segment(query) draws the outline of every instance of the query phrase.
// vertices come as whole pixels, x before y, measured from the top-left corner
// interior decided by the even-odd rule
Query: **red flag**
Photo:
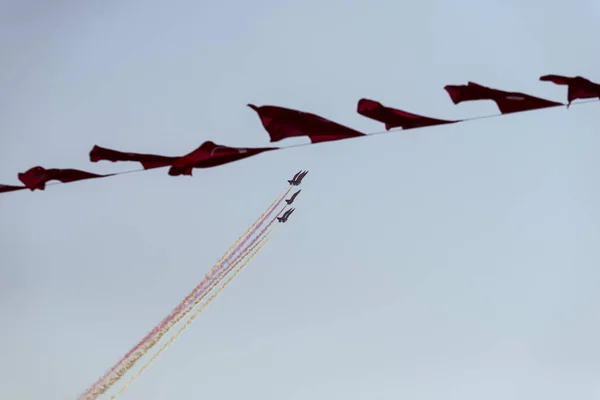
[[[308,136],[312,143],[316,143],[344,139],[353,137],[364,136],[364,134],[360,132],[313,114],[296,110],[275,106],[264,106],[258,107],[252,104],[247,105],[257,112],[262,123],[271,138],[271,142],[276,142],[286,138],[302,136]]]
[[[200,147],[188,154],[177,158],[171,165],[169,171],[169,175],[173,176],[184,175],[192,176],[192,169],[197,168],[208,168],[229,163],[253,156],[266,151],[279,149],[275,147],[265,148],[238,148],[218,145],[211,141],[206,141]]]
[[[467,101],[480,100],[492,100],[496,103],[502,114],[538,109],[563,105],[564,104],[552,101],[517,92],[508,92],[490,88],[468,81],[468,85],[448,85],[444,88],[448,93],[455,104]]]
[[[357,112],[366,117],[376,120],[385,124],[386,131],[392,128],[400,127],[405,130],[414,128],[437,125],[454,123],[459,121],[444,120],[432,118],[410,113],[402,110],[387,107],[378,102],[367,99],[362,99],[358,101]]]
[[[57,180],[64,183],[88,179],[107,177],[114,174],[100,175],[91,173],[75,169],[46,169],[40,166],[36,166],[23,173],[18,173],[18,179],[28,188],[33,191],[37,189],[40,190],[44,190],[47,182],[53,180]]]
[[[156,168],[161,167],[170,166],[169,175],[175,176],[184,175],[192,176],[192,169],[197,168],[208,168],[232,162],[246,158],[266,151],[279,149],[274,147],[270,148],[238,148],[218,145],[208,140],[195,150],[186,155],[178,157],[122,152],[95,146],[90,153],[90,160],[94,162],[101,160],[105,160],[114,162],[121,161],[129,161],[140,162],[144,169]]]
[[[573,101],[577,99],[600,98],[600,84],[591,81],[581,76],[572,77],[568,77],[557,75],[547,75],[540,77],[540,81],[547,81],[552,82],[558,85],[568,85],[568,106]]]
[[[0,184],[0,193],[3,193],[21,190],[28,188],[25,186],[13,186]]]
[[[95,145],[90,152],[90,162],[97,162],[103,160],[114,162],[123,161],[127,161],[140,162],[144,169],[163,167],[170,165],[178,158],[176,157],[168,157],[157,155],[134,153],[126,152],[122,152],[100,147]]]

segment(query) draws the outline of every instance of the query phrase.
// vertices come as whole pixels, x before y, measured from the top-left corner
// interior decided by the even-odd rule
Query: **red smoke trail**
[[[226,265],[235,264],[235,263],[243,253],[243,252],[237,255],[236,254],[246,243],[253,235],[264,223],[272,212],[272,208],[268,213],[245,238],[230,254],[227,258],[220,263],[215,273]],[[265,231],[285,209],[285,205],[284,208],[278,212],[268,224],[267,228],[263,229],[258,236],[262,235]],[[291,187],[277,204],[273,208],[275,208],[283,201],[284,197],[288,194],[291,189]],[[197,291],[195,298],[200,294]],[[214,276],[212,273],[208,275],[210,277]]]
[[[214,287],[214,283],[219,281],[233,269],[239,262],[242,258],[246,257],[255,244],[259,240],[275,221],[278,216],[285,210],[284,206],[271,220],[266,227],[261,230],[259,234],[255,236],[253,240],[249,243],[231,263],[227,267],[225,262],[221,264],[224,268],[221,270],[216,271],[216,277],[210,281],[210,285],[208,287],[209,291]],[[197,295],[194,299],[195,300],[200,297],[204,296],[208,293],[204,291]]]
[[[215,274],[222,266],[248,239],[264,222],[273,211],[285,198],[292,188],[291,186],[285,192],[272,206],[268,208],[264,216],[260,218],[254,229],[246,235],[244,239],[228,257],[220,263],[216,265],[182,302],[166,317],[156,326],[139,342],[127,353],[109,370],[97,381],[79,396],[79,400],[85,398],[89,393],[109,376],[126,360],[137,350],[159,332],[187,307],[192,303],[194,299],[198,297],[201,290],[206,289],[207,282],[210,282]]]

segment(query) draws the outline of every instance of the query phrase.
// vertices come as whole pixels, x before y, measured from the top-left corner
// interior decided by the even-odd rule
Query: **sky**
[[[595,103],[276,151],[216,168],[196,170],[193,177],[169,177],[164,169],[48,187],[45,191],[7,193],[0,197],[0,399],[75,399],[179,303],[229,247],[286,186],[286,181],[300,168],[309,170],[292,216],[242,274],[207,309],[165,354],[121,398],[135,400],[194,398],[279,400],[372,399],[451,400],[600,399],[600,272],[599,105]],[[108,0],[100,2],[0,0],[0,184],[18,184],[16,174],[36,165],[106,173],[136,169],[135,164],[89,163],[88,154],[93,145],[128,151],[174,155],[186,154],[208,139],[229,146],[266,146],[270,140],[248,103],[277,105],[314,113],[367,133],[382,131],[382,125],[356,114],[356,102],[364,97],[415,113],[451,120],[498,113],[492,101],[453,105],[443,86],[471,82],[565,102],[566,88],[537,80],[544,74],[581,75],[600,82],[600,2],[576,0],[561,5],[536,0],[306,1],[200,1]],[[304,143],[303,137],[276,145]]]

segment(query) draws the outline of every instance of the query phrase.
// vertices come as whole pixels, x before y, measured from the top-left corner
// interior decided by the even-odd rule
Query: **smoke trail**
[[[246,247],[241,255],[236,259],[234,264],[216,276],[218,277],[212,280],[208,290],[204,291],[196,300],[193,306],[187,309],[181,314],[180,314],[161,330],[141,346],[137,351],[133,353],[132,357],[124,362],[122,367],[103,385],[99,387],[105,391],[125,375],[135,364],[143,356],[174,326],[187,316],[197,304],[201,302],[220,281],[244,258],[257,246],[256,242],[260,237],[268,228],[264,228],[260,235],[254,238],[250,245]],[[270,226],[276,218],[273,218],[269,225]]]
[[[152,365],[161,354],[171,346],[174,342],[191,324],[199,315],[226,287],[249,263],[258,253],[270,239],[273,231],[261,238],[260,243],[257,243],[258,247],[234,273],[206,302],[195,311],[181,328],[155,353],[153,357],[144,364],[137,373],[130,378],[121,388],[119,391],[111,396],[109,400],[114,400],[119,395],[123,394],[132,383],[147,369]]]
[[[193,305],[180,314],[164,329],[160,331],[142,346],[139,350],[134,353],[132,357],[124,362],[122,367],[107,381],[105,385],[98,387],[106,392],[112,385],[122,378],[135,364],[140,358],[147,354],[147,353],[164,335],[168,333],[171,328],[177,324],[184,318],[209,294],[211,290],[215,288],[222,279],[226,275],[238,265],[240,261],[248,255],[257,245],[253,245],[247,247],[243,252],[241,257],[232,265],[227,270],[220,273],[215,280],[212,281],[210,287],[200,296],[196,299]]]
[[[146,342],[159,331],[184,309],[189,305],[215,273],[220,269],[221,265],[232,253],[238,250],[240,246],[240,242],[244,243],[251,234],[256,230],[257,226],[260,226],[268,216],[281,202],[291,189],[291,187],[287,187],[274,201],[267,209],[251,226],[225,253],[213,267],[200,284],[196,286],[190,294],[166,317],[126,354],[109,370],[97,381],[82,394],[79,397],[80,400],[84,398],[90,399],[94,399],[99,395],[103,393],[106,389],[98,391],[100,384],[108,378],[127,359]],[[91,392],[95,393],[90,397]]]
[[[247,249],[253,248],[256,242],[271,226],[279,215],[286,209],[285,205],[269,222],[266,227],[262,229],[246,247],[244,251],[236,256],[232,253],[228,260],[225,260],[221,265],[221,268],[215,272],[219,273],[221,269],[227,268],[227,266],[234,265],[239,262],[242,258],[246,256],[249,250]],[[255,230],[255,231],[261,226],[258,225]],[[248,235],[247,240],[252,236]],[[218,274],[219,277],[223,274]],[[230,258],[234,258],[231,261]]]
[[[255,226],[251,233],[247,235],[243,241],[237,246],[221,264],[221,266],[229,264],[232,262],[232,258],[234,259],[235,255],[245,244],[253,235],[264,223],[267,219],[269,213]],[[283,200],[287,195],[292,188],[291,186],[272,209],[276,208]],[[282,210],[276,215],[278,216],[283,210]],[[271,221],[269,225],[271,225],[273,221]]]

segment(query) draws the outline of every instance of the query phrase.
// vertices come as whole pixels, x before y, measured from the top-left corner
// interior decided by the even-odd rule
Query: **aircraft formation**
[[[292,194],[294,187],[301,184],[308,171],[300,170],[290,179],[284,192],[279,194],[276,198],[240,238],[229,247],[200,283],[164,318],[95,382],[79,395],[78,400],[96,400],[108,392],[132,369],[138,366],[142,358],[154,351],[154,354],[109,398],[112,400],[117,396],[121,394],[152,364],[161,353],[171,346],[173,342],[197,317],[202,311],[246,266],[267,243],[274,231],[273,226],[276,222],[285,223],[296,209],[288,207],[295,202],[301,190],[297,190]],[[187,321],[176,330],[176,326],[185,319]],[[165,335],[173,333],[169,339],[165,341]]]
[[[299,186],[304,178],[308,174],[308,170],[307,172],[302,170],[297,172],[291,180],[288,180],[288,183],[292,186]],[[278,223],[285,223],[291,215],[295,210],[295,208],[290,208],[292,209],[287,209],[281,217],[277,217]],[[290,198],[285,200],[287,205],[291,205],[299,194],[300,194],[301,190],[296,191]]]

